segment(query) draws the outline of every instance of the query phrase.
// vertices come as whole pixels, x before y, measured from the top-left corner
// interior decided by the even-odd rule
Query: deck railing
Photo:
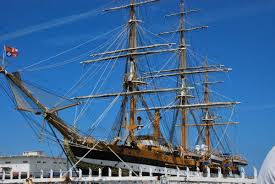
[[[177,175],[170,176],[168,171],[162,177],[154,176],[152,172],[149,173],[149,176],[144,176],[140,171],[138,176],[134,176],[130,170],[127,176],[122,175],[122,170],[118,169],[116,176],[113,175],[112,171],[109,167],[107,176],[102,176],[102,170],[100,169],[96,172],[97,174],[95,176],[90,168],[88,175],[83,175],[80,169],[75,174],[72,170],[66,171],[61,170],[57,172],[51,170],[45,173],[42,169],[40,172],[34,172],[20,173],[20,172],[15,175],[11,173],[0,172],[0,183],[7,184],[17,183],[21,184],[26,183],[62,183],[66,182],[75,183],[124,183],[144,183],[142,182],[151,183],[161,184],[170,183],[168,184],[185,182],[192,183],[229,183],[252,184],[256,184],[257,176],[257,171],[254,167],[254,177],[250,178],[246,178],[244,169],[241,170],[241,176],[223,176],[220,169],[216,175],[211,175],[209,167],[206,174],[199,171],[195,172],[192,172],[188,170],[178,170]]]

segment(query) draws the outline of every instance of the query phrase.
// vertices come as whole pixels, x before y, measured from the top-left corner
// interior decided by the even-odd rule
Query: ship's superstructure
[[[240,167],[247,165],[247,161],[235,155],[219,152],[213,144],[211,132],[215,133],[216,127],[238,124],[237,122],[221,122],[212,109],[230,108],[240,102],[228,101],[211,101],[210,85],[220,82],[208,80],[211,73],[228,72],[232,70],[222,65],[209,65],[207,58],[199,66],[192,66],[188,63],[187,54],[187,46],[185,36],[186,32],[207,28],[207,26],[185,28],[185,14],[197,12],[199,10],[185,10],[184,0],[180,0],[180,12],[171,14],[166,17],[177,16],[179,19],[179,29],[161,33],[157,36],[173,34],[178,35],[178,43],[157,43],[146,45],[140,43],[138,37],[139,33],[138,25],[142,22],[137,18],[136,9],[155,2],[159,0],[149,0],[143,1],[130,0],[130,4],[112,8],[105,10],[106,12],[124,9],[129,9],[129,19],[127,24],[128,42],[128,47],[120,49],[92,54],[93,59],[81,62],[85,65],[103,62],[125,62],[125,71],[122,82],[122,91],[118,92],[74,97],[72,103],[63,106],[53,107],[48,107],[34,95],[32,91],[22,80],[19,73],[10,73],[4,67],[0,67],[0,72],[7,77],[16,101],[18,110],[42,116],[48,123],[51,129],[56,128],[64,137],[64,151],[74,166],[86,169],[91,168],[95,169],[112,167],[135,172],[153,173],[159,175],[167,173],[167,167],[171,175],[176,175],[179,169],[202,170],[210,167],[212,173],[218,173],[220,169],[225,174],[240,174]],[[69,125],[59,117],[58,112],[65,109],[83,104],[90,99],[105,99],[108,98],[122,98],[117,120],[114,124],[109,141],[103,141],[82,133],[74,127]],[[140,67],[144,64],[142,60],[148,56],[153,56],[160,54],[175,54],[174,63],[177,63],[177,67],[162,67],[158,70],[140,71]],[[169,135],[164,135],[161,127],[163,122],[162,115],[167,111],[171,111],[172,117],[169,123]],[[198,142],[202,145],[197,144],[195,148],[190,146],[188,142],[190,136],[188,132],[191,127],[197,130]],[[155,80],[165,80],[172,77],[176,82],[174,87],[166,87],[164,81],[160,87],[148,85]],[[197,83],[189,79],[196,75],[204,78],[201,82],[202,88],[201,98],[197,97],[201,91],[194,92]],[[147,134],[141,133],[144,127],[142,116],[147,116],[153,131]],[[160,98],[161,94],[170,94],[169,98],[173,98],[173,103],[164,105]],[[159,103],[148,102],[148,96],[154,101]],[[177,144],[176,140],[181,140]],[[166,59],[164,55],[162,59]]]

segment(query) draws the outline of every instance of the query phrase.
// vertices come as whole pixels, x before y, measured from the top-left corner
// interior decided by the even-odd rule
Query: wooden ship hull
[[[70,158],[75,163],[79,163],[77,167],[81,167],[84,171],[90,169],[95,169],[96,172],[99,168],[104,169],[113,168],[122,169],[126,171],[130,171],[138,173],[140,172],[145,173],[152,173],[156,175],[160,175],[166,173],[168,173],[175,176],[178,170],[193,171],[198,171],[198,170],[207,172],[207,168],[209,168],[211,172],[217,174],[220,168],[223,174],[227,174],[231,174],[229,173],[240,175],[240,166],[246,166],[248,161],[244,160],[236,159],[234,160],[218,156],[211,155],[211,158],[204,162],[204,157],[198,154],[192,153],[190,152],[185,155],[179,155],[179,152],[166,152],[160,151],[158,147],[155,147],[158,151],[150,149],[141,149],[137,147],[133,148],[132,146],[122,146],[101,144],[101,146],[92,146],[91,148],[83,146],[75,146],[65,143],[65,147],[66,151]]]
[[[113,167],[120,168],[128,170],[140,171],[141,168],[145,172],[149,172],[150,167],[156,167],[164,169],[165,168],[172,168],[176,169],[177,167],[182,169],[186,169],[186,167],[195,167],[199,166],[198,162],[193,159],[189,159],[178,156],[175,156],[171,154],[164,154],[160,152],[154,152],[147,150],[141,150],[126,146],[109,146],[113,151],[107,150],[95,150],[89,151],[89,149],[70,146],[70,150],[79,161],[82,157],[84,162],[100,165],[106,167]],[[85,155],[88,152],[90,153],[85,156]],[[143,164],[144,168],[141,167]],[[158,173],[158,171],[155,172]]]

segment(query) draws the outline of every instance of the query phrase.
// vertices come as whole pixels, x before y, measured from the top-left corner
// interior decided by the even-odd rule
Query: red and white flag
[[[17,57],[18,55],[18,49],[13,47],[5,46],[5,48],[6,56],[11,57]]]

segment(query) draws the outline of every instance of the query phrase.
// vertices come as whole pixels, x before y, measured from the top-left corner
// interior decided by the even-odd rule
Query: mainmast
[[[126,86],[128,87],[128,91],[130,92],[135,91],[136,86],[134,82],[134,81],[136,78],[136,56],[135,56],[131,54],[136,52],[137,44],[137,33],[136,26],[137,28],[136,22],[137,24],[136,15],[135,4],[135,0],[131,0],[130,13],[130,19],[128,23],[129,25],[129,49],[132,49],[129,51],[130,55],[128,61],[130,64],[130,69],[129,76],[126,82]],[[130,98],[130,124],[128,130],[129,128],[129,137],[131,142],[135,141],[134,140],[134,130],[136,129],[135,120],[136,97],[135,94],[134,96],[133,94]]]
[[[186,52],[185,45],[184,28],[185,30],[184,21],[184,14],[182,13],[180,15],[180,35],[179,54],[180,68],[184,68],[182,69],[185,70],[187,66],[186,59]],[[187,126],[186,128],[187,122],[187,109],[183,108],[184,109],[181,109],[182,120],[181,125],[181,144],[184,151],[187,150]],[[180,105],[186,105],[187,103],[187,97],[186,99],[187,92],[186,77],[183,73],[181,76],[180,74],[180,86],[182,87],[182,91],[180,97]],[[181,12],[185,12],[184,11],[184,0],[181,0],[180,5],[181,9],[180,7]]]
[[[179,106],[186,106],[188,103],[188,98],[191,97],[188,93],[187,78],[185,71],[187,70],[186,48],[185,36],[185,32],[199,29],[204,28],[206,28],[206,26],[197,27],[189,29],[185,29],[185,14],[193,12],[195,12],[198,10],[193,10],[185,11],[184,2],[184,0],[180,0],[180,12],[178,13],[174,13],[166,16],[178,16],[180,17],[179,22],[181,27],[177,30],[160,33],[160,35],[167,34],[171,34],[178,33],[179,35],[179,44],[178,48],[179,52],[179,67],[177,71],[181,71],[183,72],[177,74],[179,77],[179,87],[183,88],[182,89],[181,92],[178,96],[179,102]],[[184,152],[188,149],[187,139],[188,140],[187,136],[188,114],[188,109],[186,108],[180,108],[179,111],[181,111],[181,125],[180,123],[181,131],[181,147]]]

